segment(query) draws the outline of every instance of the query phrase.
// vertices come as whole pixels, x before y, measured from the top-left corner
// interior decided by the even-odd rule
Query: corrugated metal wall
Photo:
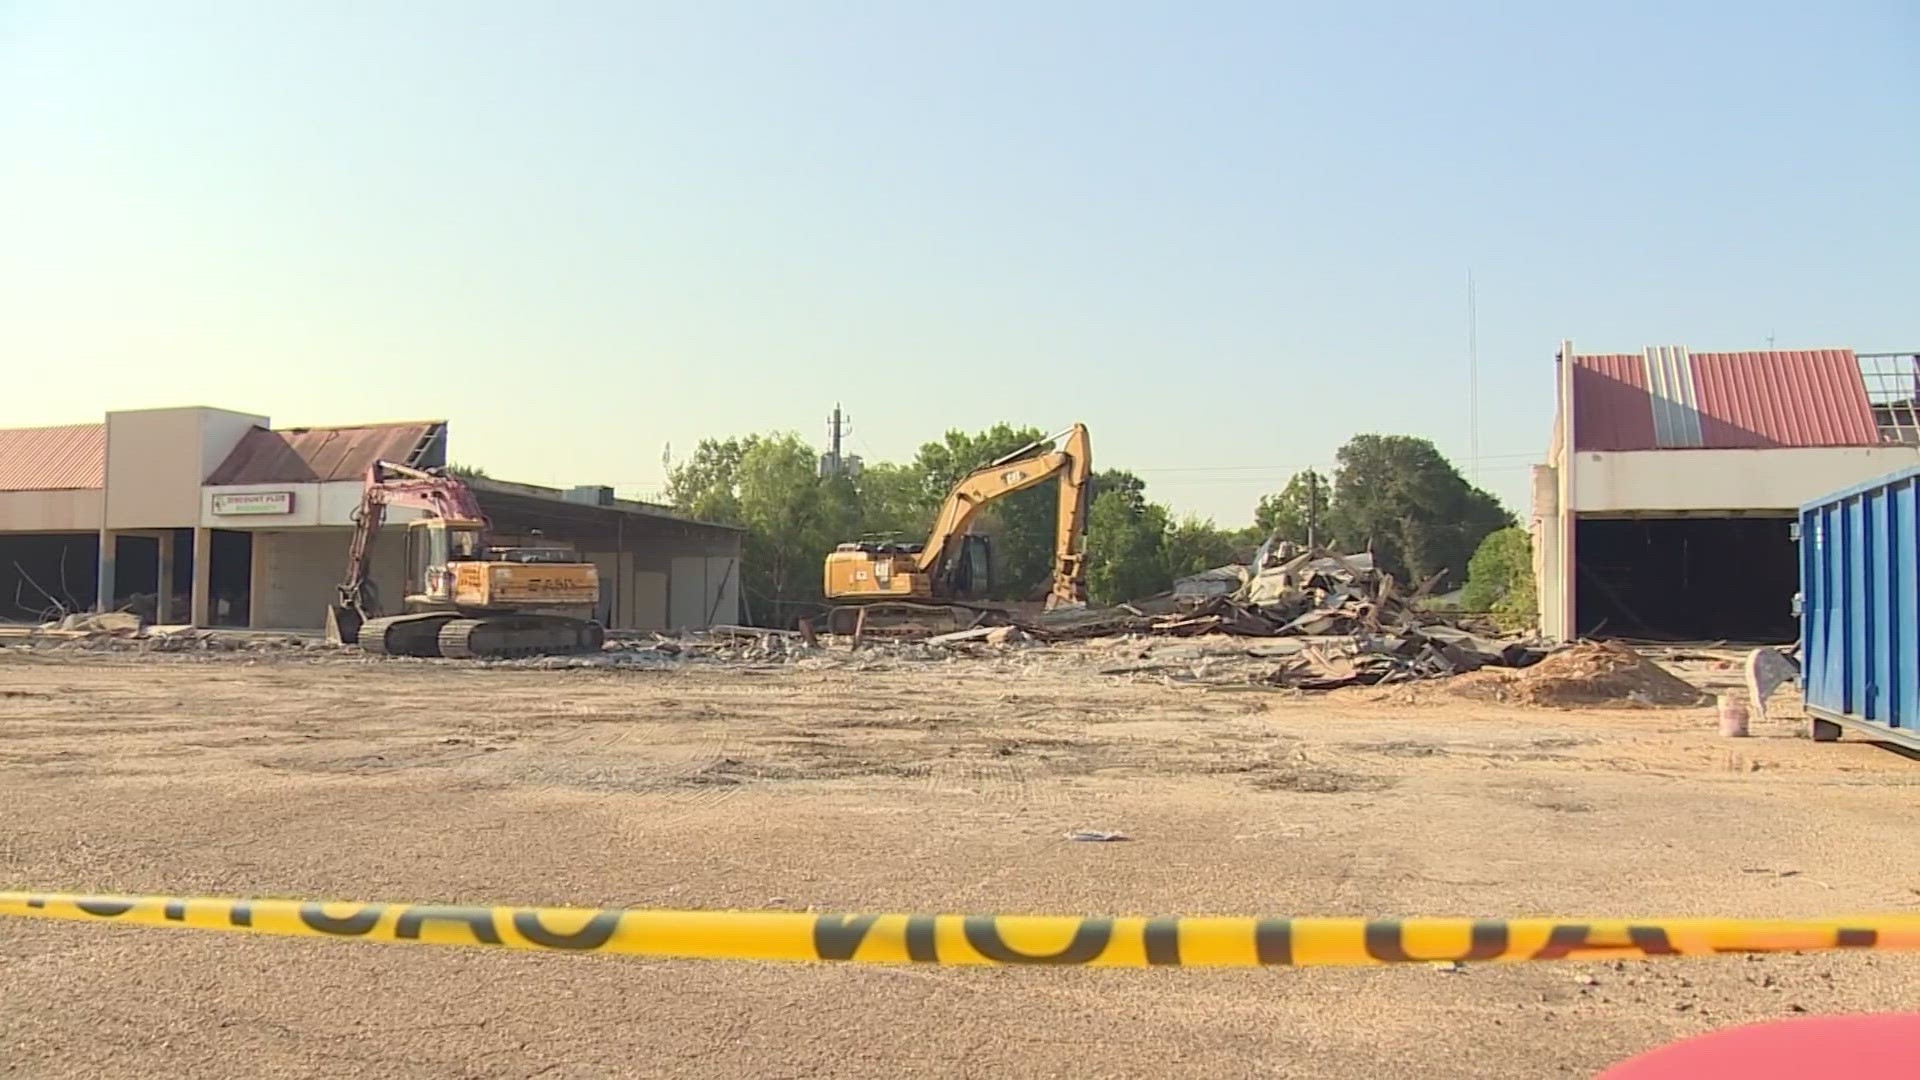
[[[669,619],[673,629],[698,629],[718,624],[737,623],[740,617],[738,560],[727,556],[682,556],[673,558],[669,588]]]
[[[624,563],[612,552],[581,550],[581,556],[595,563],[618,609],[613,628],[655,630],[705,627],[713,623],[734,623],[741,617],[738,554],[677,554],[681,552],[738,552],[738,541],[649,541],[642,551],[626,551]],[[256,533],[254,625],[265,628],[318,628],[324,625],[324,613],[343,574],[351,532],[345,529],[304,529],[296,531]],[[384,530],[374,550],[373,579],[388,614],[398,612],[404,571],[405,526],[390,526]],[[563,537],[545,537],[544,543],[569,543]]]
[[[1920,470],[1909,470],[1802,507],[1800,521],[1803,663],[1802,678],[1808,710],[1882,726],[1911,738],[1920,730]]]

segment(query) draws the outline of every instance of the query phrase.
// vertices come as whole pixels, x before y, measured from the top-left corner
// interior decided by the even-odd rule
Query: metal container
[[[1920,467],[1831,494],[1800,507],[1798,528],[1801,568],[1802,689],[1815,740],[1837,739],[1845,726],[1868,738],[1920,748]]]

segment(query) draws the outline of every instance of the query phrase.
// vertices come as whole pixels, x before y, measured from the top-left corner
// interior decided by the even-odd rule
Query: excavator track
[[[383,656],[436,657],[441,655],[438,642],[443,627],[458,617],[450,613],[421,612],[367,620],[360,628],[357,643],[367,653]]]
[[[452,618],[438,629],[435,654],[450,658],[502,658],[590,653],[600,651],[605,641],[605,630],[598,623],[555,616],[529,615]]]
[[[899,601],[889,600],[843,605],[830,609],[827,614],[827,629],[829,633],[844,635],[853,633],[862,611],[866,612],[868,629],[882,631],[890,627],[905,624],[923,624],[930,619],[950,619],[951,629],[962,630],[980,626],[1004,625],[1011,621],[1009,613],[1002,608],[954,603]]]

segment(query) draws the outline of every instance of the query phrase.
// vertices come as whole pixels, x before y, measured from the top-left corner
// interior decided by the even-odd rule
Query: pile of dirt
[[[1450,680],[1448,690],[1467,696],[1538,707],[1693,707],[1706,703],[1707,695],[1626,645],[1615,642],[1583,642],[1551,655],[1534,666],[1518,671],[1487,669]]]

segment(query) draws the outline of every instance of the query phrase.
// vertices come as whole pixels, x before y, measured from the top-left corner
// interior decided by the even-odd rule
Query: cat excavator
[[[357,511],[346,576],[326,614],[327,638],[379,655],[464,658],[551,655],[599,651],[605,639],[604,628],[590,617],[600,597],[596,566],[559,547],[492,547],[488,520],[468,485],[439,469],[425,470],[383,461],[370,465]],[[419,508],[428,516],[407,523],[404,593],[400,613],[381,616],[379,598],[369,572],[372,551],[389,507]]]
[[[839,634],[850,631],[859,617],[945,615],[965,624],[1006,621],[1005,610],[971,602],[986,596],[993,580],[989,538],[968,531],[976,515],[989,503],[1059,477],[1052,580],[1046,603],[1047,610],[1086,605],[1084,538],[1090,497],[1091,461],[1088,428],[1078,423],[1047,439],[1027,445],[966,475],[953,487],[940,506],[932,532],[923,545],[865,541],[840,544],[825,560],[825,596],[840,603],[828,611],[828,629]]]

